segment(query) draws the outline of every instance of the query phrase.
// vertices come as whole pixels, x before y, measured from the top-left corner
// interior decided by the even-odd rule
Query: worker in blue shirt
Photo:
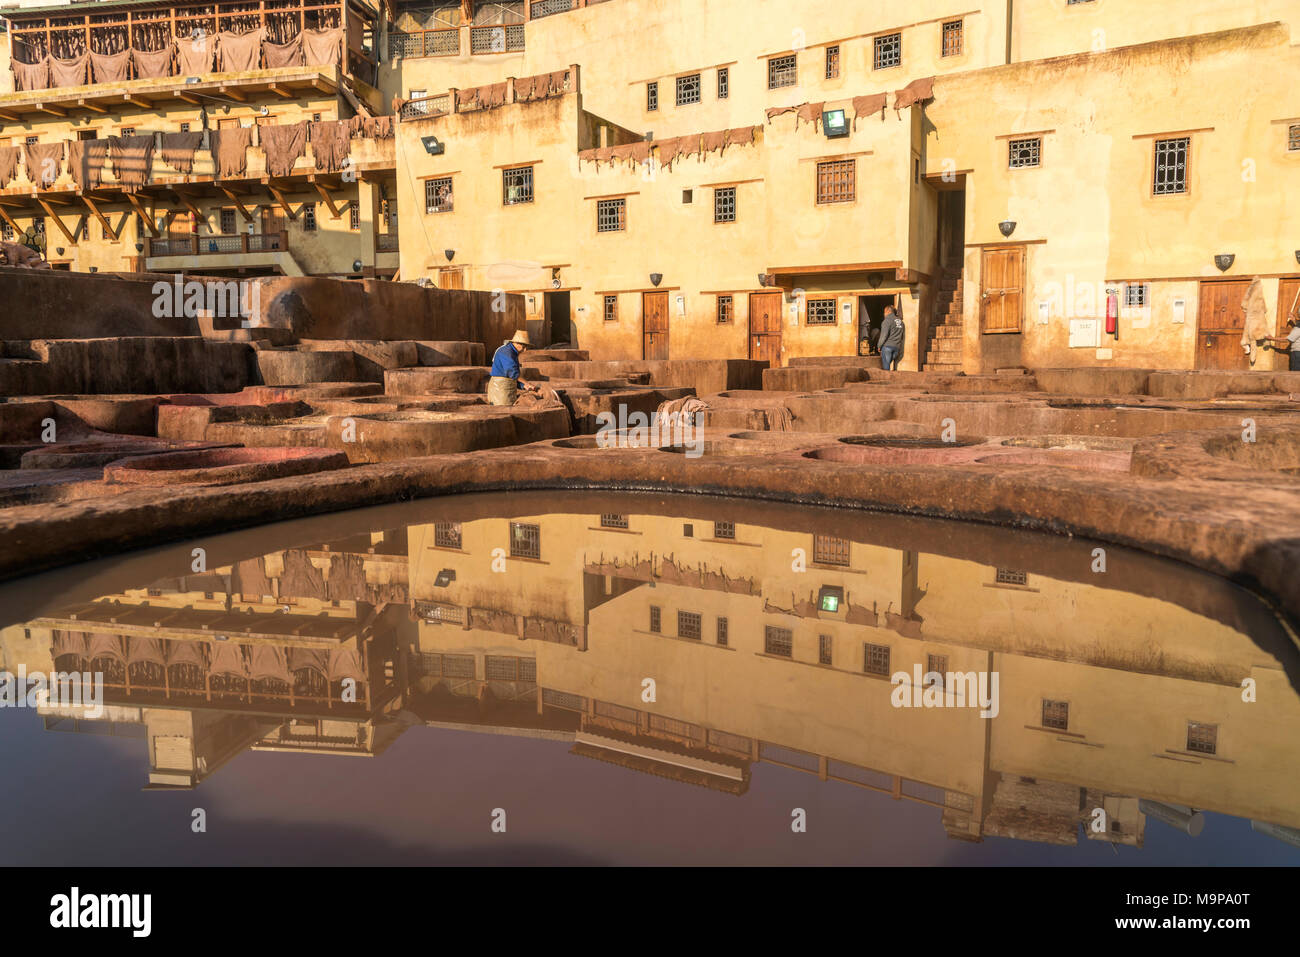
[[[520,387],[529,391],[532,387],[520,381],[521,370],[518,357],[522,351],[530,347],[530,340],[526,331],[519,330],[494,353],[487,393],[490,405],[509,406],[515,403]]]

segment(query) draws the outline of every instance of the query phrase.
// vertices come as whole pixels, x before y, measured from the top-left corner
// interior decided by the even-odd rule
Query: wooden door
[[[1025,251],[1023,246],[984,248],[982,257],[981,280],[981,330],[985,333],[1018,333],[1022,331]]]
[[[669,318],[668,291],[643,293],[643,359],[669,359]]]
[[[750,294],[749,305],[749,358],[755,360],[768,360],[772,368],[779,367],[781,358],[783,298],[781,293]]]
[[[464,289],[464,281],[463,270],[459,267],[445,267],[440,269],[438,279],[438,287],[442,289]]]
[[[1295,278],[1287,278],[1280,280],[1276,328],[1275,335],[1285,337],[1289,331],[1286,326],[1287,318],[1293,314],[1300,316],[1300,277]]]
[[[1202,282],[1200,286],[1196,356],[1196,368],[1202,370],[1246,370],[1250,368],[1248,357],[1241,346],[1245,318],[1242,301],[1249,286],[1249,280],[1216,282]]]
[[[262,234],[268,238],[263,241],[266,249],[280,249],[280,240],[279,235],[287,230],[287,220],[281,208],[277,206],[264,206],[261,210],[261,218]]]

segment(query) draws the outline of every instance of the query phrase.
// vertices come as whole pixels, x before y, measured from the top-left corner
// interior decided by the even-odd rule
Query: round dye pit
[[[224,448],[141,456],[118,461],[105,468],[104,481],[115,484],[156,485],[223,485],[253,482],[342,468],[348,464],[346,456],[337,452],[317,449],[273,447],[269,448]]]

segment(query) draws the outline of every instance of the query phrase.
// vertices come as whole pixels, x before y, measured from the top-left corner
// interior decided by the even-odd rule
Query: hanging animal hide
[[[340,28],[321,30],[306,29],[302,35],[302,41],[306,64],[312,66],[338,66],[341,62],[341,44],[343,32]]]
[[[91,53],[90,56],[94,83],[122,82],[128,78],[128,71],[131,55],[131,50],[126,50],[113,54],[105,54]]]
[[[224,31],[219,34],[218,48],[220,63],[219,72],[244,72],[258,69],[260,48],[264,33],[262,28],[240,35]]]
[[[28,181],[42,188],[48,188],[57,180],[61,172],[64,145],[62,141],[53,143],[38,143],[24,145],[24,160]]]
[[[350,155],[350,141],[353,129],[353,121],[319,121],[311,124],[311,144],[317,170],[331,172],[335,172],[345,168],[347,159]]]
[[[819,103],[807,103],[800,106],[797,110],[796,130],[801,120],[815,125],[820,122],[824,109],[825,104],[824,101]]]
[[[88,85],[89,63],[89,54],[83,54],[75,58],[66,60],[55,57],[50,58],[50,71],[51,87],[55,88]]]
[[[147,51],[136,49],[131,50],[132,57],[135,67],[135,74],[137,78],[156,78],[170,75],[173,51],[170,43],[161,51]]]
[[[180,172],[187,174],[192,173],[194,156],[202,141],[204,135],[200,132],[162,133],[161,142],[162,161]]]
[[[103,172],[108,156],[109,142],[103,138],[102,139],[67,141],[67,153],[68,171],[78,189],[82,191],[97,189],[102,183]]]
[[[49,57],[43,57],[37,63],[29,64],[11,60],[11,66],[14,76],[15,90],[21,92],[48,89],[50,84],[50,62]]]
[[[887,94],[882,93],[873,95],[854,97],[852,102],[855,113],[854,122],[854,130],[856,130],[858,118],[873,115],[877,113],[883,114],[887,104]]]
[[[894,107],[897,112],[916,104],[925,102],[933,99],[933,92],[934,76],[915,80],[902,89],[895,92],[895,100]]]
[[[0,147],[0,188],[4,188],[16,178],[21,148],[17,147]]]
[[[152,134],[133,136],[115,136],[108,139],[110,156],[112,160],[114,174],[120,186],[127,191],[133,191],[145,185],[150,178],[155,139]]]
[[[303,64],[302,47],[302,35],[300,34],[284,44],[276,44],[264,39],[262,46],[265,65],[268,69],[281,68]]]
[[[178,75],[189,76],[197,76],[212,72],[217,46],[217,37],[204,34],[198,37],[176,37],[175,42],[178,70]]]
[[[209,145],[218,179],[235,178],[243,178],[247,172],[247,151],[252,142],[252,127],[240,127],[212,130],[209,134]]]
[[[769,124],[774,117],[789,113],[797,112],[800,108],[796,106],[787,106],[785,107],[778,107],[768,108],[766,112],[767,121]]]
[[[291,175],[295,161],[306,154],[306,138],[307,122],[279,125],[265,125],[259,127],[259,142],[265,152],[267,173],[274,177],[283,177]]]

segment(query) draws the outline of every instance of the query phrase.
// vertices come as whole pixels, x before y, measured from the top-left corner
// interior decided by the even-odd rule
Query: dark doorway
[[[893,305],[898,309],[897,297],[892,294],[859,295],[858,312],[858,355],[879,355],[878,339],[884,316],[884,310],[887,305]]]
[[[570,293],[566,291],[545,293],[546,335],[546,345],[559,344],[568,344],[571,340],[570,315]]]

